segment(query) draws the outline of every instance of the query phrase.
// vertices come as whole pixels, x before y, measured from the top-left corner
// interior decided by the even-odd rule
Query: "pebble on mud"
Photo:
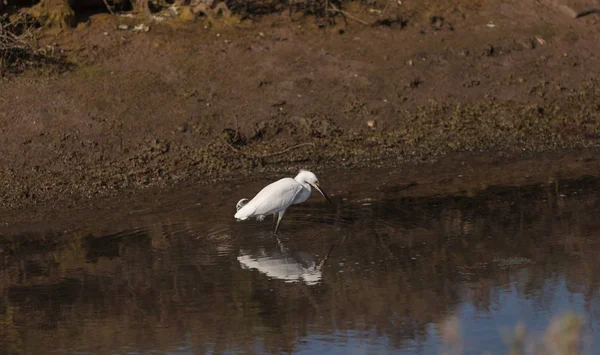
[[[153,15],[150,17],[153,21],[158,22],[162,22],[166,20],[166,18],[162,16],[159,16]]]
[[[367,123],[368,127],[373,128],[373,129],[376,128],[377,124],[375,120],[368,120]]]
[[[561,12],[567,16],[572,18],[576,18],[578,14],[573,8],[567,5],[563,4],[561,5],[559,5],[558,8]]]
[[[422,80],[421,82],[420,78],[416,78],[410,82],[408,86],[409,87],[413,89],[417,88],[422,84]]]
[[[145,24],[138,24],[140,25],[136,25],[133,29],[134,32],[149,32],[150,28],[150,26]]]
[[[495,48],[490,44],[486,44],[484,50],[484,56],[489,56],[487,57],[493,56],[495,52]]]
[[[538,36],[535,37],[537,41],[540,45],[545,45],[546,43],[546,41],[542,38]]]
[[[444,17],[440,16],[435,16],[435,15],[430,17],[430,23],[434,30],[439,30],[443,27],[444,21]]]
[[[521,46],[526,49],[532,50],[536,48],[536,43],[533,39],[529,38],[520,42]]]

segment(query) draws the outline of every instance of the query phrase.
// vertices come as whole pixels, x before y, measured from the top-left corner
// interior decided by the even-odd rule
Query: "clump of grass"
[[[23,21],[10,21],[7,15],[0,17],[0,76],[4,75],[6,71],[13,69],[20,70],[25,64],[40,54],[30,45],[28,40],[31,36],[33,24]]]
[[[36,43],[37,35],[40,25],[35,19],[28,15],[9,16],[6,14],[0,17],[0,78],[7,73],[17,73],[21,72],[27,68],[43,65],[57,65],[68,69],[69,65],[62,56],[56,54],[53,46],[40,47]]]

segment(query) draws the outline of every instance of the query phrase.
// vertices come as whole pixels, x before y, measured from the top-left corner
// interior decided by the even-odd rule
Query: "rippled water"
[[[553,316],[572,310],[585,317],[584,333],[591,338],[598,335],[600,270],[600,203],[598,196],[598,178],[514,187],[492,187],[473,192],[464,191],[450,196],[427,192],[429,187],[389,180],[373,187],[373,177],[345,188],[343,176],[332,180],[323,175],[321,181],[334,198],[331,206],[316,194],[305,204],[292,207],[283,219],[279,241],[270,235],[271,220],[234,222],[235,203],[242,197],[251,197],[265,182],[193,190],[158,197],[162,203],[148,207],[134,198],[123,200],[110,211],[84,213],[74,222],[48,221],[47,225],[0,229],[0,347],[6,354],[251,354],[274,353],[322,354],[440,354],[445,348],[441,334],[451,323],[459,336],[465,354],[507,353],[503,335],[521,321],[532,338],[543,333]],[[598,344],[588,341],[588,346],[598,351]]]

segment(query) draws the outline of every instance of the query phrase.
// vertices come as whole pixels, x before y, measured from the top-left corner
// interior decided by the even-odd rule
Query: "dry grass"
[[[51,66],[61,68],[68,68],[72,67],[54,46],[38,46],[37,42],[37,38],[40,32],[40,24],[30,16],[26,15],[12,16],[10,20],[7,15],[0,16],[0,77],[4,76],[8,73],[18,73],[27,68],[34,67]]]
[[[5,17],[0,17],[0,75],[4,75],[6,71],[13,69],[20,70],[31,60],[39,56],[39,52],[30,45],[29,41],[32,37],[33,24],[25,21],[10,21]]]

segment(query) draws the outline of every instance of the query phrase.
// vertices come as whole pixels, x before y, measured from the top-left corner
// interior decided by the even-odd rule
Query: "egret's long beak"
[[[323,189],[318,186],[318,184],[313,184],[315,185],[311,185],[316,189],[326,198],[329,203],[332,203],[330,199]]]

